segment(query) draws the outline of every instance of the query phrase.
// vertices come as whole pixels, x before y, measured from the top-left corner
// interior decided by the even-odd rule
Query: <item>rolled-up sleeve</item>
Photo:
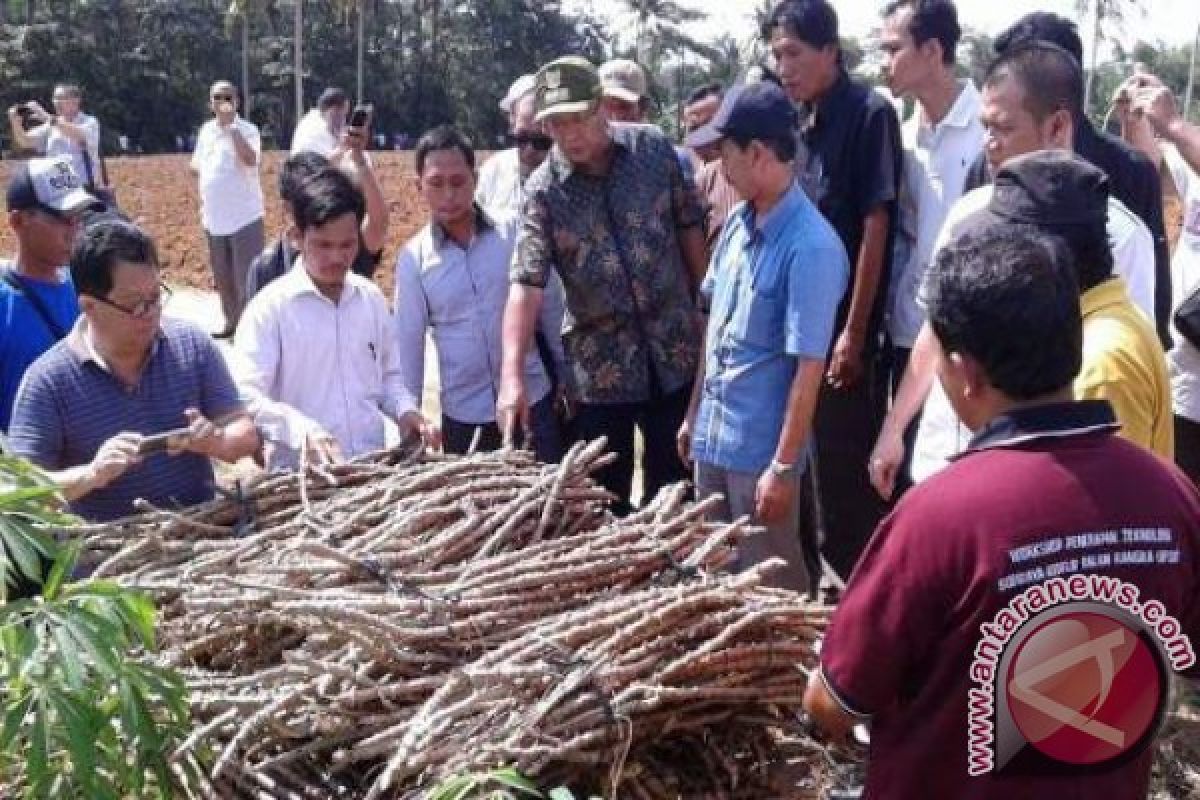
[[[199,360],[203,378],[202,389],[201,414],[210,419],[219,419],[243,411],[245,407],[241,399],[238,388],[223,357],[209,336],[201,334],[197,338],[197,345],[200,351]]]
[[[398,256],[395,268],[395,278],[393,324],[394,359],[400,372],[400,381],[406,394],[418,408],[423,397],[425,361],[425,337],[429,322],[429,309],[421,282],[420,267],[416,256],[406,247]]]

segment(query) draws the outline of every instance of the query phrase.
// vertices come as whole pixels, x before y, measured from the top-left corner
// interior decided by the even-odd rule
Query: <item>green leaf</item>
[[[478,787],[478,777],[472,774],[454,776],[444,781],[432,790],[426,800],[463,800],[469,793]]]
[[[30,727],[29,740],[26,752],[26,797],[47,797],[47,786],[50,776],[47,769],[48,747],[46,732],[47,722],[44,696],[39,692],[34,698],[32,723]]]
[[[491,772],[488,777],[491,781],[516,790],[530,796],[540,798],[544,797],[536,785],[514,768],[506,768]]]
[[[43,596],[48,600],[56,599],[64,580],[73,570],[83,546],[82,540],[77,540],[59,549],[43,588]]]
[[[66,677],[67,684],[72,690],[81,691],[84,685],[83,665],[80,660],[78,647],[69,629],[64,625],[59,624],[52,627],[53,637],[56,644],[59,663]]]

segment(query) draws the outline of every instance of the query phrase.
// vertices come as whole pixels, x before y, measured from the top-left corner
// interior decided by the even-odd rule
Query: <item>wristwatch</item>
[[[769,470],[779,477],[788,477],[792,475],[796,468],[796,462],[786,463],[773,459],[769,465]]]

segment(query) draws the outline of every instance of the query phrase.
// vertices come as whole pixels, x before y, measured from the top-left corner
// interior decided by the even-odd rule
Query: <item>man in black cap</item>
[[[1075,152],[1104,172],[1109,178],[1112,196],[1121,202],[1143,222],[1152,236],[1154,248],[1153,319],[1163,346],[1169,346],[1171,339],[1168,331],[1172,297],[1170,260],[1164,220],[1161,181],[1153,163],[1118,137],[1096,129],[1085,112],[1084,87],[1082,83],[1071,109],[1074,121],[1072,146]],[[1018,20],[995,39],[994,48],[998,58],[1030,42],[1047,42],[1063,48],[1082,69],[1083,48],[1075,22],[1052,12],[1031,12]],[[990,164],[986,153],[980,153],[967,176],[966,191],[985,185],[995,172],[996,164]]]
[[[783,557],[787,567],[770,577],[776,585],[802,592],[812,587],[799,537],[798,492],[837,310],[848,280],[848,260],[837,234],[795,181],[795,110],[783,89],[771,82],[757,82],[730,91],[712,122],[687,138],[690,147],[719,147],[722,171],[745,202],[735,208],[724,226],[702,289],[711,306],[704,352],[693,387],[689,413],[677,436],[681,459],[694,459],[697,494],[724,498],[715,515],[725,521],[749,515],[766,530],[740,545],[738,566],[743,569],[773,557]]]
[[[529,178],[521,231],[518,235],[503,329],[503,370],[496,412],[501,429],[510,437],[518,424],[529,430],[529,402],[524,381],[526,355],[549,277],[556,271],[563,284],[567,312],[563,340],[568,369],[560,378],[579,403],[573,423],[575,436],[584,440],[605,436],[618,459],[599,473],[599,480],[627,506],[631,501],[635,426],[643,436],[643,498],[652,497],[663,485],[686,478],[686,469],[676,454],[675,437],[686,411],[699,354],[700,324],[693,297],[707,267],[702,229],[704,210],[691,182],[684,175],[670,141],[652,126],[610,125],[600,112],[601,85],[596,69],[584,59],[568,56],[542,67],[535,80],[537,116],[556,143],[548,158]]]
[[[16,238],[16,254],[11,262],[0,265],[0,433],[7,432],[18,386],[29,365],[70,330],[79,312],[75,290],[65,270],[84,213],[102,207],[97,199],[83,189],[82,181],[74,171],[69,156],[37,158],[14,166],[7,189],[8,220]]]

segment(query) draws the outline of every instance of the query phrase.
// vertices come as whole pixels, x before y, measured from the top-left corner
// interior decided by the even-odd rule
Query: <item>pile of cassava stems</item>
[[[705,523],[706,505],[686,502],[683,487],[671,487],[635,515],[617,521],[608,512],[609,497],[588,476],[608,460],[602,441],[576,446],[559,465],[541,466],[519,451],[453,457],[395,450],[327,469],[268,476],[215,503],[181,512],[151,509],[134,519],[82,529],[94,575],[152,592],[161,606],[160,659],[182,671],[189,687],[194,731],[171,755],[184,794],[210,798],[418,798],[449,776],[511,764],[543,786],[621,798],[815,797],[830,756],[804,735],[795,718],[828,610],[760,585],[768,565],[733,577],[725,573],[746,526]]]

